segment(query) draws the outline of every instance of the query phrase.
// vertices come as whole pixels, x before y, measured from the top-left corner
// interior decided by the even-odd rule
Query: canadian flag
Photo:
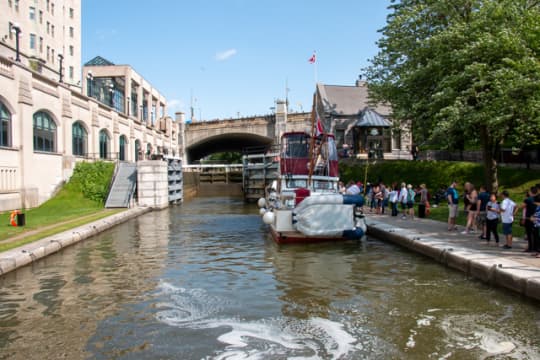
[[[316,61],[316,53],[314,52],[312,56],[309,58],[308,62],[312,64],[314,64]]]

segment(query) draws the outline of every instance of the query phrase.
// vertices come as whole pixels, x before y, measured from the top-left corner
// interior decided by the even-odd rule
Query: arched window
[[[109,158],[110,146],[110,139],[106,131],[102,129],[99,133],[99,140],[100,158],[103,159],[107,159]]]
[[[135,147],[134,145],[135,151],[135,161],[143,160],[141,145],[140,141],[139,140],[135,140]]]
[[[85,156],[87,153],[87,139],[88,137],[87,132],[80,122],[78,121],[72,125],[72,151],[73,155],[78,156]]]
[[[39,111],[34,114],[33,119],[33,131],[34,151],[51,152],[56,152],[56,131],[57,127],[54,121],[51,116],[47,113],[43,111]]]
[[[123,135],[121,135],[119,139],[119,160],[121,161],[125,161],[126,159],[126,152],[127,140],[125,136]]]
[[[6,106],[0,101],[0,146],[7,147],[12,147],[11,140],[11,114],[8,110]]]

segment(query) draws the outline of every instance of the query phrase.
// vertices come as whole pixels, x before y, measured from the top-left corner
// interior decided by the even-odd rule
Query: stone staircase
[[[128,208],[136,187],[137,181],[137,167],[136,163],[120,162],[117,166],[116,171],[105,206],[107,208]]]

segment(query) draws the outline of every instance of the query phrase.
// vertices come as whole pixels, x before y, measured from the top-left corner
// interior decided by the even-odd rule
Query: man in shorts
[[[448,189],[447,189],[446,193],[448,204],[449,213],[448,218],[448,231],[457,230],[456,221],[458,211],[459,195],[456,189],[457,184],[454,180]]]
[[[509,198],[509,194],[506,190],[502,192],[503,201],[500,206],[501,218],[502,222],[503,232],[506,238],[506,244],[501,248],[508,249],[512,249],[512,224],[514,220],[514,216],[517,210],[516,203]]]

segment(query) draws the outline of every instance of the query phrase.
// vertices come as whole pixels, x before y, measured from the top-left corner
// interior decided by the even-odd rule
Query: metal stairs
[[[128,208],[130,205],[130,201],[136,188],[137,180],[137,167],[136,163],[121,162],[117,164],[114,178],[113,178],[111,187],[105,205],[106,208]]]

